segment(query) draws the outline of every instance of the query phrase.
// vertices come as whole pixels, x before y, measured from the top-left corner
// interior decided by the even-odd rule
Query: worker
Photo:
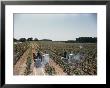
[[[40,52],[39,50],[36,57],[37,60],[38,58],[41,59],[41,63],[42,61],[42,56]]]
[[[33,59],[35,63],[36,56],[34,52],[33,54]]]

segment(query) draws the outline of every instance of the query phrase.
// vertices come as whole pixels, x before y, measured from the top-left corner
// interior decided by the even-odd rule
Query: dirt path
[[[45,75],[45,72],[43,67],[38,68],[34,67],[33,70],[32,74],[30,75]]]
[[[58,65],[51,59],[49,59],[49,65],[54,67],[55,69],[56,75],[65,75],[67,74],[63,72],[62,68]]]
[[[33,72],[29,75],[45,75],[45,72],[43,67],[42,66],[38,68],[35,67],[34,62],[33,60],[32,62],[32,67],[31,65],[32,71]],[[35,43],[31,43],[32,51],[32,53],[36,53],[36,49],[40,47]]]
[[[30,52],[30,48],[26,50],[26,51],[21,57],[18,61],[13,67],[13,74],[16,75],[24,75],[25,67],[26,69],[26,64],[29,52]]]

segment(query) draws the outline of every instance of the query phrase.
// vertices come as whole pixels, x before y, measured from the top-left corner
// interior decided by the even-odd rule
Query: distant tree
[[[32,36],[31,38],[28,38],[27,41],[33,41],[33,40]]]
[[[76,42],[83,43],[96,43],[97,42],[97,38],[95,37],[91,38],[93,37],[78,37],[80,38],[76,38]]]
[[[14,40],[14,42],[17,42],[18,41],[15,37]]]
[[[20,37],[19,42],[25,42],[26,40],[26,38],[21,38]]]
[[[38,41],[38,38],[35,38],[34,41]]]
[[[40,41],[51,41],[53,40],[47,39],[43,39]]]

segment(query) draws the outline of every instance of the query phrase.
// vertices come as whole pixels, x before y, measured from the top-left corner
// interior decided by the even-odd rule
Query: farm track
[[[34,62],[33,60],[32,62],[32,66],[31,64],[32,72],[30,75],[45,75],[44,68],[43,67],[37,68],[35,67]],[[32,53],[36,53],[36,51],[35,51],[39,46],[36,44],[31,43],[32,51]],[[33,58],[33,57],[32,56],[32,58]]]
[[[13,74],[16,75],[24,75],[25,67],[26,69],[26,64],[28,56],[29,53],[31,48],[28,48],[25,52],[17,62],[14,66],[13,69]]]
[[[49,61],[49,65],[55,68],[56,75],[65,75],[67,74],[63,72],[62,68],[58,65],[51,59]]]

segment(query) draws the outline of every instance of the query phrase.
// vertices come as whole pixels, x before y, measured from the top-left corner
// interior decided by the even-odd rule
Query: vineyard
[[[32,42],[15,43],[14,44],[14,58],[13,62],[14,71],[14,75],[42,75],[42,73],[46,75],[97,75],[97,44],[95,43],[68,43],[52,41],[30,41]],[[45,53],[49,54],[49,63],[47,64],[41,69],[36,68],[35,65],[33,58],[33,53],[37,53],[35,52],[40,51],[42,54],[43,56]],[[64,58],[64,54],[65,50],[67,53],[66,58]],[[43,68],[43,73],[42,71]]]

